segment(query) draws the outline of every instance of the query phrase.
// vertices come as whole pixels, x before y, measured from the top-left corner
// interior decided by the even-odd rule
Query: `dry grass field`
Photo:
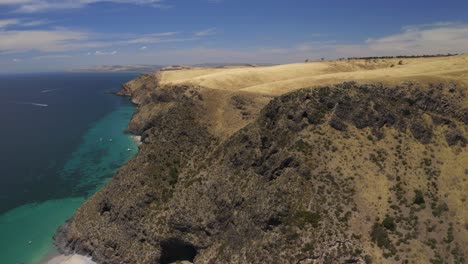
[[[302,88],[342,82],[352,80],[366,82],[400,82],[404,80],[410,80],[433,81],[437,79],[462,82],[468,85],[468,55],[460,55],[451,57],[420,58],[404,59],[387,59],[365,60],[311,62],[262,67],[204,68],[198,68],[161,72],[161,84],[173,84],[188,83],[214,89],[231,90],[238,90],[276,96]]]

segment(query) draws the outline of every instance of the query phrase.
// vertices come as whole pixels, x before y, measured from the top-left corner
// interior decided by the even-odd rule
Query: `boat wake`
[[[31,105],[41,107],[47,107],[50,105],[46,104],[39,103],[29,102],[9,102],[15,104],[27,105]]]
[[[42,93],[47,93],[59,90],[60,89],[48,89],[50,90],[44,90],[40,92]]]

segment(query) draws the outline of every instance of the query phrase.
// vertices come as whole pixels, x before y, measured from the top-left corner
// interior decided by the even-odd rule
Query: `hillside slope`
[[[297,89],[320,85],[327,85],[351,80],[360,81],[370,81],[399,83],[403,79],[412,80],[416,78],[421,80],[439,78],[450,80],[462,81],[468,84],[468,55],[459,55],[451,57],[420,58],[404,59],[385,59],[317,62],[290,64],[266,67],[214,69],[200,68],[173,71],[161,72],[161,84],[170,84],[189,83],[214,89],[235,90],[241,90],[271,95],[280,95]]]
[[[466,82],[467,56],[450,58],[413,59],[391,68],[395,61],[365,62],[330,62],[266,67],[164,71],[140,77],[124,86],[122,94],[130,95],[139,106],[129,126],[129,132],[142,136],[143,143],[138,154],[100,191],[88,200],[57,233],[56,242],[63,251],[89,254],[99,263],[169,263],[186,260],[198,263],[432,263],[465,263],[468,245],[468,213],[465,206],[468,174],[468,106]],[[361,81],[331,85],[354,79]]]

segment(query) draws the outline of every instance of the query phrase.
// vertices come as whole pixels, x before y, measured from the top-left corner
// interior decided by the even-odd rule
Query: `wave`
[[[50,105],[46,104],[39,103],[29,102],[11,102],[9,103],[17,104],[26,105],[30,105],[42,107],[47,107]]]

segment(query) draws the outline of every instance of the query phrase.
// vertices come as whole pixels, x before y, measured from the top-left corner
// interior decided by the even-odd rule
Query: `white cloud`
[[[175,37],[179,32],[169,32],[145,34],[128,34],[110,35],[93,33],[81,31],[77,31],[60,28],[54,29],[28,30],[0,30],[0,54],[5,53],[18,53],[30,51],[49,52],[60,52],[74,50],[80,50],[92,48],[135,45],[150,44],[173,42],[195,41],[198,38],[193,38]]]
[[[119,42],[119,44],[135,44],[154,43],[171,42],[180,41],[180,39],[174,38],[166,38],[180,34],[177,32],[166,32],[162,33],[144,34],[134,38],[132,38],[125,40]]]
[[[216,28],[210,28],[208,29],[207,29],[195,32],[194,35],[196,37],[201,37],[208,36],[216,34]]]
[[[51,22],[44,20],[31,20],[15,18],[10,18],[12,19],[0,19],[0,29],[2,29],[13,26],[24,27],[33,27],[46,24]]]
[[[55,30],[22,30],[0,31],[0,53],[10,53],[30,51],[33,50],[45,52],[51,52],[67,50],[79,47],[87,38],[87,33],[75,31],[60,29]]]
[[[0,29],[5,28],[9,26],[18,24],[20,21],[17,19],[2,19],[4,20],[0,20]]]
[[[400,33],[385,36],[377,38],[370,38],[360,43],[348,44],[335,41],[304,43],[296,46],[296,49],[301,52],[306,52],[311,55],[319,55],[331,58],[362,56],[381,56],[437,54],[456,53],[464,53],[468,52],[468,24],[455,23],[451,22],[440,22],[438,23],[409,26],[403,27]]]
[[[62,1],[50,0],[0,0],[0,5],[14,6],[16,12],[25,13],[32,13],[45,11],[49,10],[68,9],[81,8],[85,6],[102,2],[107,2],[121,4],[146,5],[157,8],[167,8],[168,6],[163,3],[163,0],[66,0]]]
[[[113,50],[115,51],[95,51],[94,55],[99,56],[114,55],[118,54],[117,53],[117,51]]]
[[[364,46],[368,48],[370,52],[382,54],[382,53],[395,54],[423,54],[446,53],[456,53],[468,51],[468,24],[438,23],[430,25],[407,27],[405,27],[401,33],[380,38],[375,39],[369,38]]]
[[[17,58],[13,58],[12,61],[16,63],[19,62],[23,61],[22,60]]]
[[[350,44],[337,41],[316,41],[301,43],[287,47],[262,47],[238,49],[197,47],[173,50],[162,50],[146,54],[141,60],[150,60],[167,63],[175,63],[184,64],[208,62],[232,62],[271,63],[284,63],[302,61],[306,59],[332,58],[364,56],[409,55],[460,53],[468,53],[468,24],[463,24],[445,22],[425,25],[404,27],[400,33],[366,40],[354,44]]]
[[[221,47],[212,46],[208,47],[199,46],[201,42],[196,42],[180,47],[169,48],[164,45],[153,50],[150,45],[156,43],[180,41],[192,41],[203,38],[195,36],[193,32],[186,33],[170,32],[143,34],[127,34],[123,33],[116,35],[102,34],[64,29],[36,30],[9,30],[8,27],[0,31],[0,57],[4,53],[17,53],[35,50],[40,52],[37,56],[54,56],[62,53],[89,55],[87,56],[75,56],[71,59],[56,60],[57,64],[62,63],[68,67],[83,66],[91,64],[119,64],[124,63],[143,64],[189,64],[210,62],[283,63],[294,62],[312,59],[363,56],[400,55],[446,53],[468,53],[468,24],[452,23],[445,22],[425,25],[403,27],[400,32],[383,36],[371,38],[354,43],[349,43],[337,41],[312,41],[300,43],[291,43],[287,46],[255,46],[255,42],[249,47],[230,48],[225,46]],[[44,62],[36,60],[29,60],[17,65],[22,67],[28,63],[35,62],[39,65]],[[11,65],[11,58],[22,55],[5,55]],[[12,69],[5,66],[7,71]]]
[[[21,23],[21,26],[26,27],[34,27],[42,25],[48,24],[51,22],[47,20],[32,20],[30,21],[25,21]]]

